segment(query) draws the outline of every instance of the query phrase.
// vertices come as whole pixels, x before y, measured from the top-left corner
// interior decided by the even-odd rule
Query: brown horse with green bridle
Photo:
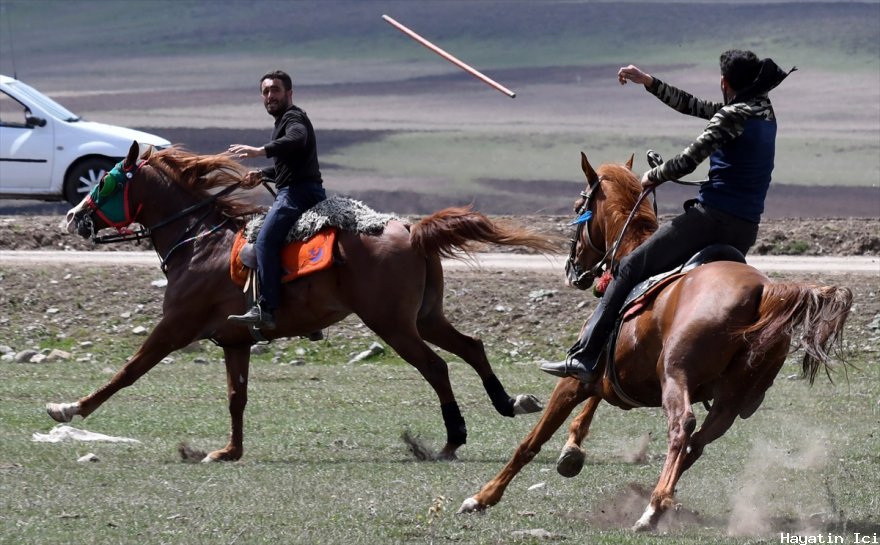
[[[581,444],[587,434],[595,412],[602,400],[626,410],[639,406],[662,407],[668,421],[668,451],[662,471],[644,513],[634,525],[635,530],[653,530],[664,512],[674,504],[674,490],[683,473],[698,460],[706,446],[723,435],[738,417],[746,419],[758,409],[793,345],[804,349],[803,372],[812,382],[821,367],[830,368],[829,349],[838,344],[852,301],[852,292],[846,288],[774,282],[755,268],[738,261],[714,261],[662,282],[640,307],[622,319],[611,359],[606,352],[600,361],[602,378],[587,387],[577,378],[560,378],[539,423],[517,448],[508,464],[475,495],[465,500],[458,512],[478,512],[498,503],[513,477],[529,463],[578,405],[586,401],[583,409],[570,425],[568,439],[557,462],[557,471],[568,478],[579,474],[586,458]],[[567,269],[578,273],[569,277],[581,290],[589,287],[603,262],[610,267],[615,240],[620,242],[616,250],[621,258],[647,239],[658,226],[654,211],[642,197],[640,183],[632,171],[632,157],[626,165],[604,164],[596,172],[582,153],[582,166],[588,186],[574,205],[578,215],[589,213],[592,217],[578,228]],[[712,405],[699,428],[691,405],[700,402]]]
[[[119,390],[134,383],[170,353],[203,338],[220,345],[224,351],[232,431],[227,446],[209,453],[204,461],[238,460],[243,454],[243,416],[247,400],[250,348],[256,342],[247,328],[227,321],[227,315],[242,313],[246,307],[245,294],[230,276],[230,253],[235,235],[245,226],[245,216],[262,211],[233,192],[244,175],[244,168],[226,155],[198,156],[174,147],[139,157],[139,146],[134,142],[126,158],[79,204],[67,213],[67,231],[94,238],[96,232],[111,225],[120,231],[115,240],[151,238],[167,278],[162,317],[143,344],[106,385],[73,403],[48,403],[49,416],[60,422],[90,415]],[[439,457],[451,459],[467,438],[467,430],[451,386],[446,362],[429,346],[428,342],[459,356],[477,372],[497,412],[507,417],[541,410],[541,403],[531,395],[509,396],[491,368],[481,341],[457,331],[443,313],[444,276],[440,257],[472,249],[473,243],[490,243],[551,251],[554,241],[526,229],[496,222],[468,208],[447,208],[411,225],[391,218],[376,234],[338,230],[333,266],[284,284],[276,330],[261,332],[266,339],[309,335],[354,314],[422,375],[437,394],[448,437]],[[145,226],[138,232],[127,230],[133,222]]]

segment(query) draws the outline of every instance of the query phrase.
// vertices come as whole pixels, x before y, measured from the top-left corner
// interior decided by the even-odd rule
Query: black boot
[[[557,362],[545,362],[540,365],[540,369],[554,376],[563,377],[574,376],[585,384],[590,384],[598,378],[597,368],[599,358],[613,326],[614,318],[613,313],[609,313],[601,303],[592,316],[584,331],[584,335],[571,347],[565,360]],[[605,314],[613,314],[606,318]]]
[[[259,304],[255,304],[252,308],[242,315],[229,315],[228,320],[235,323],[239,323],[247,325],[253,325],[260,328],[271,329],[275,329],[276,323],[271,311],[262,308]]]

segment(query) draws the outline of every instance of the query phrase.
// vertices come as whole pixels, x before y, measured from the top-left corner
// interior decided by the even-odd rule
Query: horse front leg
[[[118,391],[133,384],[170,353],[191,343],[195,338],[196,332],[181,326],[180,320],[170,319],[166,316],[153,330],[145,341],[136,352],[112,378],[109,382],[94,392],[72,403],[47,403],[46,408],[48,415],[58,422],[70,422],[74,416],[79,415],[84,418],[90,415]]]
[[[546,443],[565,421],[577,405],[584,401],[589,394],[577,378],[564,378],[559,380],[541,418],[534,428],[514,452],[513,456],[500,473],[482,487],[478,493],[464,501],[457,513],[466,513],[482,511],[498,503],[510,482],[540,451],[542,446]]]
[[[227,373],[227,388],[228,404],[231,421],[231,430],[228,444],[223,448],[209,453],[202,461],[206,462],[239,460],[243,454],[243,417],[247,401],[247,396],[250,350],[250,346],[242,346],[238,347],[224,347],[225,362]]]
[[[600,396],[591,396],[587,401],[581,412],[572,422],[570,426],[568,439],[559,456],[556,463],[557,472],[564,477],[570,478],[578,475],[583,467],[586,456],[581,444],[588,434],[595,412],[601,401]]]

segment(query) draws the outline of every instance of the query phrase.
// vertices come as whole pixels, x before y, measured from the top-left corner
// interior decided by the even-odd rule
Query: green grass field
[[[42,409],[43,401],[82,394],[108,378],[95,364],[7,365],[0,391],[2,422],[0,540],[5,543],[491,543],[511,542],[513,531],[541,528],[577,543],[746,543],[745,536],[727,536],[731,523],[760,532],[771,543],[773,532],[790,530],[876,531],[878,460],[876,401],[880,395],[877,366],[834,388],[823,381],[811,389],[802,381],[784,379],[795,369],[787,366],[762,408],[750,421],[737,423],[682,480],[676,496],[686,510],[699,512],[698,518],[654,536],[632,535],[627,529],[644,505],[613,527],[597,527],[602,510],[618,504],[631,482],[650,489],[663,462],[665,422],[658,408],[627,412],[601,407],[588,443],[588,463],[582,475],[569,481],[555,474],[553,463],[564,438],[560,433],[514,482],[502,502],[484,515],[452,516],[460,503],[497,472],[537,417],[507,419],[494,415],[473,373],[462,364],[452,364],[452,374],[469,427],[470,440],[457,463],[413,462],[398,436],[406,429],[439,447],[443,432],[433,394],[413,369],[396,359],[352,366],[326,361],[315,353],[306,366],[282,366],[259,360],[253,367],[246,423],[246,454],[241,463],[207,465],[182,463],[175,450],[181,440],[205,449],[220,447],[227,432],[222,366],[182,362],[158,367],[135,387],[117,396],[86,421],[76,419],[72,425],[94,431],[140,439],[141,445],[32,443],[29,434],[52,427]],[[508,384],[546,398],[553,383],[530,366],[500,365],[498,371]],[[632,464],[622,458],[647,431],[653,433],[647,464]],[[92,451],[101,461],[77,464],[76,459]],[[829,527],[822,523],[839,518],[841,523]],[[428,514],[435,503],[443,510]]]
[[[184,463],[176,452],[181,441],[206,451],[222,447],[229,431],[221,350],[206,343],[200,352],[180,352],[112,399],[86,420],[76,418],[71,425],[91,431],[141,440],[140,444],[78,443],[48,444],[31,442],[32,433],[46,433],[54,425],[42,408],[49,401],[72,401],[104,384],[143,338],[129,333],[135,325],[151,326],[160,312],[160,294],[148,284],[159,272],[135,268],[122,275],[107,270],[6,270],[0,272],[6,292],[0,320],[8,332],[3,341],[16,347],[63,348],[73,352],[71,361],[36,364],[3,362],[0,392],[0,543],[184,544],[495,543],[516,542],[515,532],[542,529],[567,542],[622,544],[661,543],[777,543],[779,532],[878,533],[880,368],[877,364],[876,305],[876,277],[830,281],[851,286],[857,296],[847,335],[853,366],[847,379],[838,372],[834,386],[821,376],[813,387],[798,379],[799,361],[787,362],[759,411],[748,421],[738,421],[685,475],[676,492],[683,509],[656,535],[633,535],[628,529],[646,506],[632,488],[651,489],[665,457],[665,420],[660,409],[618,410],[608,406],[600,408],[587,442],[588,462],[579,478],[563,479],[553,465],[566,436],[559,432],[511,485],[502,501],[483,515],[453,516],[459,505],[498,472],[537,420],[537,414],[508,419],[496,415],[472,369],[447,354],[452,382],[469,429],[469,443],[460,450],[460,462],[416,462],[400,438],[406,430],[438,449],[445,437],[436,397],[415,370],[392,354],[349,366],[348,359],[377,338],[352,318],[330,329],[328,340],[317,343],[294,340],[273,343],[265,353],[253,355],[245,429],[245,453],[241,462],[209,465]],[[518,275],[492,275],[495,290],[483,291],[470,274],[448,273],[448,316],[467,333],[482,335],[495,370],[511,394],[531,393],[546,401],[555,381],[537,370],[534,362],[559,355],[575,334],[581,294],[568,289],[542,303],[558,309],[559,323],[530,320],[531,290],[559,288],[557,275],[517,280]],[[646,433],[651,433],[646,464],[627,461]],[[98,463],[77,463],[87,453],[97,454]],[[499,303],[512,308],[505,316],[492,309]],[[56,295],[62,284],[69,297]],[[698,421],[706,411],[696,406]]]

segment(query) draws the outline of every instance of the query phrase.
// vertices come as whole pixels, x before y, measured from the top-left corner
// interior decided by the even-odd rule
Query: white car
[[[126,155],[133,141],[137,141],[142,146],[167,147],[171,142],[158,136],[126,128],[83,120],[50,98],[19,80],[0,74],[0,198],[21,198],[45,200],[64,200],[76,205],[103,176],[109,170]]]

